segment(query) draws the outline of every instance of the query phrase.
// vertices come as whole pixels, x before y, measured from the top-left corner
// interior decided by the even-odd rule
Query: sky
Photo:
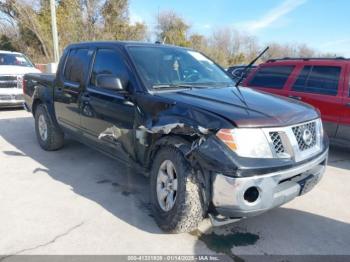
[[[257,37],[260,44],[265,44],[272,41],[282,43],[304,43],[322,53],[331,53],[336,55],[350,57],[350,1],[346,0],[226,0],[130,0],[130,18],[132,22],[143,21],[152,29],[156,24],[156,19],[158,11],[169,10],[173,10],[186,20],[191,26],[191,32],[210,35],[216,27],[231,27]]]

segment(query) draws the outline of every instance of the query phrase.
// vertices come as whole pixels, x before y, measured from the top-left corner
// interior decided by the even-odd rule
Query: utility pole
[[[59,59],[59,54],[58,37],[56,19],[56,13],[55,0],[50,0],[51,18],[51,24],[53,41],[54,55],[54,62],[57,63],[58,63]]]

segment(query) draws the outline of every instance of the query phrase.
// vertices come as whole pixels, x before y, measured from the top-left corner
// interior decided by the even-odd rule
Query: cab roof
[[[172,45],[159,43],[142,42],[138,41],[115,41],[111,40],[113,41],[94,41],[84,42],[74,43],[67,46],[67,48],[71,48],[85,46],[93,47],[95,46],[97,47],[102,45],[106,46],[106,45],[123,47],[130,46],[139,46],[158,47],[167,47],[176,48],[187,49],[189,48]]]

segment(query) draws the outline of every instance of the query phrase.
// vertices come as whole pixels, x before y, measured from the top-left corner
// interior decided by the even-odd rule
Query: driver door
[[[88,84],[82,95],[82,107],[81,112],[82,118],[82,125],[86,137],[102,150],[122,160],[128,160],[130,154],[133,154],[133,127],[134,123],[135,107],[133,102],[129,100],[130,95],[126,95],[126,91],[111,90],[99,85],[97,79],[99,75],[109,75],[126,79],[130,79],[128,71],[121,54],[117,49],[102,48],[96,50],[89,83]],[[128,87],[125,84],[125,89]]]

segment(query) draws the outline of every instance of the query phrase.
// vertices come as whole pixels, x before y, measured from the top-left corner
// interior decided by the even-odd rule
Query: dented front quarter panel
[[[178,136],[186,139],[190,146],[184,153],[192,166],[198,165],[207,171],[211,172],[240,177],[261,174],[279,169],[290,168],[293,164],[290,160],[280,159],[250,159],[239,157],[222,142],[216,136],[217,131],[224,128],[229,129],[236,128],[235,124],[232,120],[232,116],[228,119],[220,114],[217,114],[211,110],[206,110],[196,105],[192,105],[171,98],[170,94],[165,96],[146,93],[140,93],[133,96],[131,100],[135,105],[135,119],[133,129],[126,130],[122,130],[117,126],[110,126],[100,134],[100,138],[111,136],[114,140],[118,140],[122,144],[122,148],[127,149],[128,154],[138,165],[143,167],[146,172],[150,169],[150,165],[157,149],[157,141],[168,136]],[[128,138],[133,137],[134,141],[132,143],[127,139],[121,139],[121,137]],[[133,135],[129,134],[133,131]]]
[[[209,111],[185,104],[174,101],[170,99],[151,95],[143,95],[138,97],[137,103],[140,111],[139,127],[143,127],[151,132],[155,132],[159,131],[159,127],[165,127],[164,131],[173,125],[172,129],[177,127],[182,128],[188,128],[194,130],[194,133],[208,134],[210,130],[217,130],[221,128],[232,128],[233,124],[221,117]]]
[[[136,97],[135,102],[137,109],[135,113],[135,160],[139,161],[143,166],[149,167],[154,149],[156,141],[166,136],[180,136],[185,139],[191,145],[188,151],[183,153],[190,161],[194,165],[198,163],[203,166],[209,168],[208,164],[200,163],[205,160],[210,163],[212,169],[220,169],[222,162],[215,160],[215,154],[211,156],[214,158],[208,161],[209,155],[205,158],[199,157],[199,151],[205,151],[211,141],[217,140],[215,135],[218,130],[222,128],[233,128],[234,124],[211,112],[200,109],[167,99],[149,94],[143,94]],[[221,154],[228,148],[220,147],[216,148],[216,155]]]

